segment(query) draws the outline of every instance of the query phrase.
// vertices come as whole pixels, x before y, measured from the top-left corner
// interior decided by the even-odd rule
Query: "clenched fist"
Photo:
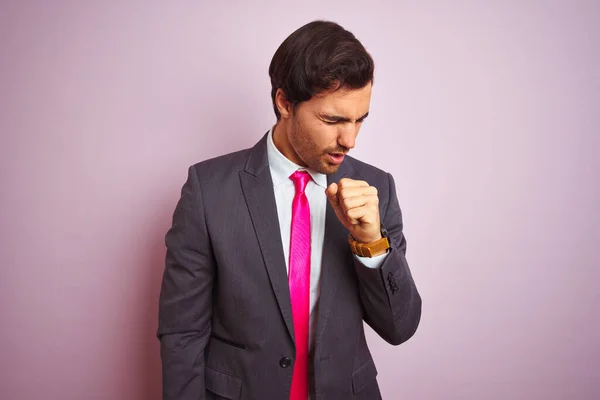
[[[337,183],[333,183],[328,186],[326,190],[326,194],[338,218],[347,229],[356,241],[364,243],[370,243],[378,240],[382,238],[380,221],[378,192],[376,188],[363,181],[344,178]]]

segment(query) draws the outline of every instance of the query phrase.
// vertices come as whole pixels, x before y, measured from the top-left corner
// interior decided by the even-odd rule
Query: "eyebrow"
[[[351,119],[349,118],[336,115],[331,115],[323,114],[322,113],[321,118],[334,122],[351,122]],[[357,121],[361,121],[368,117],[369,113],[370,112],[367,112],[361,117],[357,119]]]

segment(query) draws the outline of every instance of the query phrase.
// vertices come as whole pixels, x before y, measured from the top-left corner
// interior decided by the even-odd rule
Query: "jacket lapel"
[[[240,172],[241,185],[256,234],[265,265],[270,279],[271,285],[290,336],[294,340],[293,322],[288,280],[277,212],[272,179],[268,163],[267,148],[267,134],[251,149],[245,169]]]
[[[318,347],[321,342],[321,337],[325,329],[326,323],[334,305],[333,301],[340,277],[349,266],[341,262],[348,257],[349,246],[340,246],[340,240],[345,241],[348,234],[348,231],[339,220],[328,199],[327,201],[325,230],[322,259],[319,310],[315,342]],[[354,169],[348,159],[346,159],[335,174],[328,175],[327,180],[327,184],[336,183],[343,178],[353,178]]]
[[[268,163],[267,148],[267,134],[251,149],[245,169],[239,173],[242,188],[274,294],[291,338],[294,341],[293,319],[292,314],[288,280],[275,198],[273,188],[273,184]],[[348,247],[339,245],[341,237],[344,241],[348,234],[347,230],[338,219],[328,200],[327,200],[325,235],[323,247],[319,309],[315,342],[318,346],[326,325],[327,320],[332,310],[334,296],[340,276],[348,266],[340,261],[348,257]],[[353,178],[354,169],[347,158],[336,173],[326,177],[328,185],[345,177]]]

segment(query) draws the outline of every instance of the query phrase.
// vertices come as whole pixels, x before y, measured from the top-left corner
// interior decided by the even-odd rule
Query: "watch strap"
[[[348,241],[351,249],[353,253],[359,256],[372,258],[376,254],[382,251],[390,248],[390,243],[387,235],[378,240],[374,242],[368,243],[362,243],[357,241],[349,234]]]

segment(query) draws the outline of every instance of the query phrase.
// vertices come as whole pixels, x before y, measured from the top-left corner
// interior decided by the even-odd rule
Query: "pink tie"
[[[296,351],[296,359],[293,372],[290,400],[308,400],[308,356],[309,334],[310,265],[311,243],[310,220],[310,211],[308,199],[305,193],[306,186],[311,177],[306,171],[297,171],[290,176],[295,185],[296,192],[292,205],[292,214],[289,267],[289,283],[294,327]]]

